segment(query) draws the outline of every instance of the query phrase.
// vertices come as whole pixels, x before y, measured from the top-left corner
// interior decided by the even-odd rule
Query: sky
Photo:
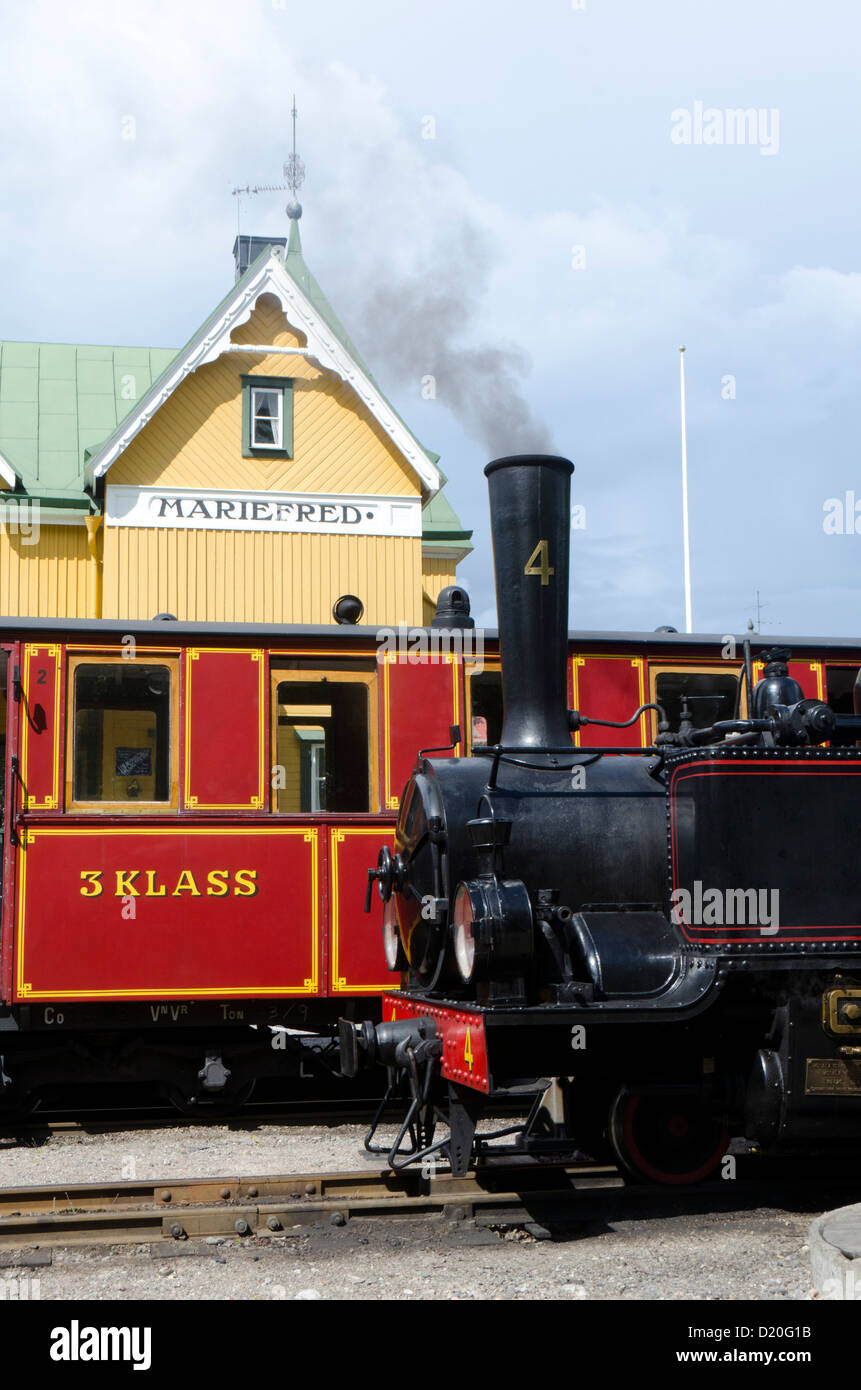
[[[511,0],[313,0],[206,0],[28,0],[0,17],[0,338],[180,347],[232,284],[237,213],[244,233],[286,235],[285,192],[236,199],[233,187],[282,181],[294,91],[299,111],[298,149],[306,164],[301,228],[306,259],[389,397],[425,445],[440,454],[451,502],[474,535],[475,552],[459,569],[479,622],[493,625],[494,601],[484,462],[498,453],[550,449],[575,461],[574,492],[586,525],[572,533],[571,627],[628,630],[684,625],[678,346],[685,345],[694,630],[740,633],[759,608],[763,633],[858,637],[861,560],[861,463],[858,452],[861,351],[860,7],[846,0],[535,0],[528,8]],[[426,377],[436,378],[435,398],[423,398]]]

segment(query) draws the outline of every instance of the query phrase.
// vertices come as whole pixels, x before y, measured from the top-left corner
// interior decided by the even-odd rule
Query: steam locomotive
[[[861,818],[861,720],[804,695],[781,652],[771,652],[755,685],[750,649],[745,652],[746,705],[729,718],[698,728],[687,706],[674,732],[660,707],[643,705],[624,722],[568,710],[566,672],[571,462],[560,457],[499,458],[488,465],[505,717],[499,742],[462,758],[420,757],[401,799],[394,852],[384,845],[367,881],[382,900],[386,964],[401,975],[401,989],[384,995],[382,1023],[341,1022],[342,1069],[348,1074],[375,1062],[389,1067],[390,1096],[405,1088],[410,1108],[387,1158],[395,1168],[439,1154],[463,1175],[477,1150],[476,1128],[490,1101],[507,1094],[536,1094],[524,1143],[554,1133],[593,1157],[610,1153],[635,1177],[673,1184],[701,1181],[719,1168],[732,1138],[743,1137],[764,1149],[857,1145],[861,1137],[861,897],[855,843]],[[619,729],[631,725],[648,708],[658,714],[658,734],[648,747],[575,746],[571,735],[587,723]]]

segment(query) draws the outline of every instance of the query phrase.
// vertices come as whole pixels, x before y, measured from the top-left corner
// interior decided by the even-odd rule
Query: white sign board
[[[112,526],[239,531],[264,531],[309,534],[320,533],[373,536],[422,537],[421,503],[419,498],[309,493],[283,493],[108,485],[106,489],[105,525]]]

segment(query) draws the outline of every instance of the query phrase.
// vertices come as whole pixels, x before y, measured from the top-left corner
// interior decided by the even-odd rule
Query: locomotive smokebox
[[[538,455],[502,457],[487,464],[501,655],[504,713],[501,744],[511,747],[558,748],[570,743],[567,692],[567,639],[570,514],[570,479],[575,466],[566,458]]]

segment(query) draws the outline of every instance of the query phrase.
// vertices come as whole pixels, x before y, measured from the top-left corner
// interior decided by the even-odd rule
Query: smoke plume
[[[469,436],[482,444],[490,456],[516,452],[553,452],[553,443],[548,429],[533,416],[525,392],[531,364],[528,354],[517,345],[475,346],[468,341],[486,298],[494,258],[487,238],[467,219],[453,231],[447,231],[445,246],[435,245],[430,263],[409,273],[376,278],[364,300],[361,311],[364,335],[373,346],[373,369],[388,379],[433,391],[438,402],[452,412]]]

